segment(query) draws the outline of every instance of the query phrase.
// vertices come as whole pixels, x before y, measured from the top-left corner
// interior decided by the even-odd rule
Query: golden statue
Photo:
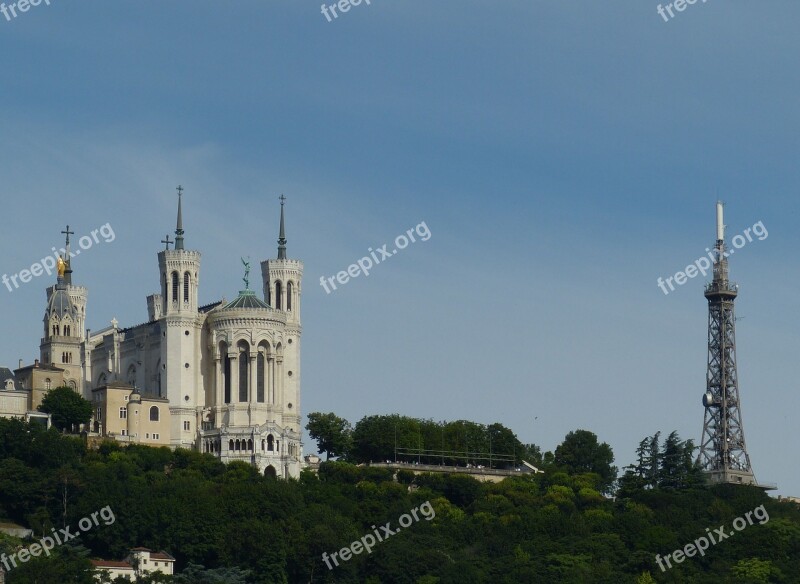
[[[57,270],[58,268],[58,275],[59,277],[63,277],[65,272],[66,267],[66,263],[64,261],[62,257],[58,257]]]

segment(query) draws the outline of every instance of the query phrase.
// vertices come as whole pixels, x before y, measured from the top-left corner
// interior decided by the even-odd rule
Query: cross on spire
[[[160,242],[165,244],[165,249],[168,250],[169,250],[169,246],[172,242],[173,243],[170,239],[169,234],[167,234],[165,239]]]
[[[60,232],[66,235],[66,245],[64,257],[64,261],[66,264],[65,268],[64,281],[67,284],[71,285],[71,276],[72,272],[71,267],[71,259],[70,259],[72,255],[70,251],[70,235],[74,235],[74,231],[71,231],[69,225],[67,225],[65,230]]]
[[[69,242],[69,237],[70,235],[74,235],[75,231],[70,231],[70,228],[68,224],[65,229],[67,230],[61,231],[61,234],[65,234],[66,236],[66,245],[69,246],[70,240]]]
[[[183,188],[180,184],[176,189],[179,196],[177,220],[177,224],[175,232],[176,236],[174,250],[184,250],[184,233],[182,219],[182,196]]]
[[[287,241],[285,236],[284,219],[284,205],[286,198],[282,193],[279,198],[281,206],[280,225],[279,231],[278,250],[278,259],[286,259],[286,245]]]

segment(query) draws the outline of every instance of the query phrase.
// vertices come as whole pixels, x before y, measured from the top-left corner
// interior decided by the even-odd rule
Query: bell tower
[[[201,253],[185,249],[182,210],[183,187],[178,186],[178,207],[174,249],[169,250],[169,242],[158,254],[162,306],[159,320],[161,336],[160,374],[161,378],[161,396],[169,399],[172,424],[171,433],[171,446],[192,447],[195,443],[197,427],[198,410],[202,410],[204,396],[200,374],[200,343],[202,320],[198,308],[198,291]]]
[[[277,258],[261,261],[264,298],[266,303],[286,316],[286,326],[283,339],[277,341],[275,349],[275,369],[279,385],[281,398],[278,405],[283,426],[300,433],[301,418],[300,409],[300,351],[302,330],[300,313],[303,270],[303,263],[299,260],[287,258],[285,222],[285,196],[278,197],[281,205]]]
[[[40,359],[42,363],[54,365],[65,370],[65,384],[80,394],[84,392],[82,363],[84,358],[82,353],[87,293],[86,287],[72,286],[72,276],[70,242],[70,236],[75,233],[68,226],[61,233],[66,235],[66,246],[64,255],[58,257],[58,274],[56,284],[47,288],[47,306],[44,317],[44,335],[40,343]]]

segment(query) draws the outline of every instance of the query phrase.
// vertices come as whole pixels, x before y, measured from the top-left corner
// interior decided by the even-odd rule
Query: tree
[[[565,438],[564,442],[557,447],[554,456],[554,463],[558,466],[563,467],[571,474],[580,474],[589,472],[598,474],[601,478],[600,486],[603,492],[608,492],[617,476],[617,468],[612,465],[614,458],[612,448],[606,443],[599,443],[596,435],[589,431],[579,429],[568,434]]]
[[[326,453],[326,459],[330,459],[331,454],[335,457],[347,456],[352,446],[352,427],[346,419],[338,417],[333,413],[323,413],[315,412],[309,414],[306,428],[311,438],[317,441],[318,451]]]
[[[83,398],[69,387],[58,387],[47,393],[38,409],[42,412],[51,414],[53,423],[59,430],[67,430],[72,431],[77,425],[89,423],[93,412],[93,407],[91,403]]]

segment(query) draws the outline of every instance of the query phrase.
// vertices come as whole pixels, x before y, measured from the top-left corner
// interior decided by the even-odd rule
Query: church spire
[[[177,223],[175,233],[176,237],[174,250],[184,250],[184,238],[183,236],[184,232],[182,222],[182,196],[183,188],[180,184],[176,189],[179,196],[178,206]]]
[[[74,235],[74,231],[70,231],[69,225],[67,225],[65,231],[61,231],[61,233],[66,235],[66,239],[65,256],[64,260],[66,264],[64,274],[64,283],[68,285],[72,285],[71,277],[72,273],[71,264],[70,241],[70,235]]]
[[[286,259],[286,245],[287,241],[285,236],[284,217],[284,205],[286,198],[283,194],[279,197],[281,202],[281,206],[280,227],[278,244],[278,260]]]

